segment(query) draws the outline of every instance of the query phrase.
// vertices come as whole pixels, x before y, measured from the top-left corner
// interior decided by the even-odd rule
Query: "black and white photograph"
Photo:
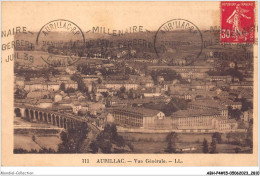
[[[258,162],[258,25],[258,3],[254,1],[233,1],[193,2],[2,2],[1,60],[2,68],[2,89],[1,93],[2,103],[1,139],[2,162],[4,166],[116,166],[175,166],[255,166]],[[214,172],[204,172],[210,175]]]
[[[183,19],[175,19],[166,23],[156,31],[144,31],[143,26],[134,26],[128,29],[116,31],[105,27],[96,26],[84,36],[80,28],[72,22],[65,20],[56,20],[44,25],[40,33],[26,34],[16,34],[15,39],[15,54],[9,57],[14,57],[14,73],[15,77],[14,98],[14,153],[185,153],[252,153],[253,97],[253,50],[251,45],[241,47],[229,45],[224,45],[214,42],[220,37],[220,29],[201,30],[191,22]],[[38,36],[36,41],[32,36]]]

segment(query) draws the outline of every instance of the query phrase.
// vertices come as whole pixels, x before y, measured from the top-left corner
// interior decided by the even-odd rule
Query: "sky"
[[[50,21],[58,19],[64,19],[69,20],[75,23],[84,31],[90,30],[96,26],[101,26],[112,29],[120,30],[134,26],[143,26],[143,28],[152,31],[156,31],[164,23],[172,19],[185,19],[190,21],[203,30],[208,29],[212,26],[220,26],[220,2],[2,2],[2,31],[18,26],[26,26],[31,31],[39,31],[41,27]]]

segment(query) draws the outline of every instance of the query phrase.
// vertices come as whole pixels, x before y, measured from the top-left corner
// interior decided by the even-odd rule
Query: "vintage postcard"
[[[258,166],[258,161],[258,43],[258,4],[254,1],[231,1],[197,2],[192,2],[2,2],[1,36],[2,112],[1,149],[3,166]]]

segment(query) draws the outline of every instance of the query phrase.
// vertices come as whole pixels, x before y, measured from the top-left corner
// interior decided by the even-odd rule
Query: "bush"
[[[14,149],[13,152],[15,154],[25,153],[29,153],[30,152],[26,150],[21,148],[17,148],[19,149]]]
[[[40,153],[56,153],[56,151],[55,150],[50,148],[48,149],[44,147],[45,148],[40,149],[39,152]]]
[[[198,140],[195,141],[195,143],[199,144],[200,142],[199,138]]]
[[[238,147],[237,147],[233,150],[235,150],[235,153],[240,153],[241,151],[242,150]]]
[[[134,145],[129,142],[128,141],[127,145],[133,152],[134,150]]]
[[[15,154],[20,154],[24,153],[22,154],[27,153],[56,153],[56,151],[55,150],[50,148],[48,149],[44,147],[45,148],[43,148],[38,151],[35,149],[31,149],[30,151],[20,148],[14,149],[13,152]]]
[[[204,138],[203,145],[203,153],[208,153],[209,151],[208,141]]]
[[[110,153],[113,151],[111,151],[113,144],[117,146],[118,147],[124,147],[126,143],[125,142],[124,138],[122,136],[118,135],[116,126],[114,125],[109,125],[109,124],[105,126],[104,130],[100,132],[100,133],[97,137],[96,141],[98,149],[99,148],[100,148],[102,153]],[[121,152],[121,149],[117,149],[120,150]]]
[[[135,137],[131,137],[133,138],[131,140],[135,142],[136,141],[137,141]]]
[[[111,153],[111,151],[112,145],[110,141],[102,141],[104,142],[100,143],[99,147],[101,148],[102,153]]]
[[[212,138],[211,149],[210,153],[214,153],[212,154],[217,153],[218,153],[216,148],[217,144],[217,140],[214,138]]]
[[[90,145],[90,147],[92,151],[92,153],[97,153],[98,151],[98,145],[96,141],[92,141]]]
[[[178,142],[178,134],[174,132],[172,132],[168,134],[166,138],[167,143],[168,141],[167,148],[165,151],[165,152],[170,153],[177,153],[176,143]]]
[[[222,143],[221,133],[215,132],[212,136],[212,141],[214,137],[215,138],[217,143],[219,144]]]
[[[79,125],[72,129],[68,129],[68,131],[66,132],[61,132],[60,137],[63,143],[59,144],[58,152],[61,153],[81,153],[81,148],[86,137],[89,131],[88,132],[88,128],[87,123],[80,123]]]

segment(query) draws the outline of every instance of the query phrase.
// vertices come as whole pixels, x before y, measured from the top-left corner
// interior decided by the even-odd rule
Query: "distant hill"
[[[149,55],[149,59],[163,59],[157,57],[154,48],[154,39],[156,31],[147,32],[131,33],[126,34],[121,36],[113,36],[106,34],[94,33],[90,32],[84,32],[86,46],[84,50],[82,51],[82,48],[78,49],[74,49],[74,52],[80,52],[85,56],[90,56],[96,53],[99,53],[105,57],[103,58],[112,57],[117,57],[120,53],[122,58],[129,59],[133,59],[132,57],[143,59],[147,59]],[[244,55],[247,53],[252,53],[252,47],[243,48],[236,45],[228,45],[224,47],[219,43],[220,39],[220,32],[201,31],[203,38],[203,49],[201,54],[198,60],[203,60],[207,58],[210,53],[216,54],[216,60],[223,52],[226,60],[238,60],[249,59],[250,62],[252,62],[252,58],[248,58]],[[187,49],[183,48],[177,53],[173,50],[172,55],[170,51],[167,57],[172,57],[172,59],[180,59],[183,53],[198,53],[201,45],[201,40],[197,41],[192,38],[187,38],[192,36],[185,33],[177,32],[169,33],[164,36],[166,40],[173,41],[182,41],[185,37],[185,40],[192,41],[196,47]],[[73,34],[69,32],[58,33],[53,31],[48,38],[51,38],[54,42],[61,41],[65,41],[65,39],[73,38]],[[15,40],[21,40],[28,41],[35,46],[36,42],[37,32],[31,32],[33,33],[24,34],[20,33],[15,36]],[[41,58],[38,53],[34,51],[35,52],[30,53],[35,56],[35,60],[41,64]],[[39,48],[34,48],[34,50],[39,50]],[[24,50],[20,48],[19,50]],[[65,51],[68,49],[64,49]]]

